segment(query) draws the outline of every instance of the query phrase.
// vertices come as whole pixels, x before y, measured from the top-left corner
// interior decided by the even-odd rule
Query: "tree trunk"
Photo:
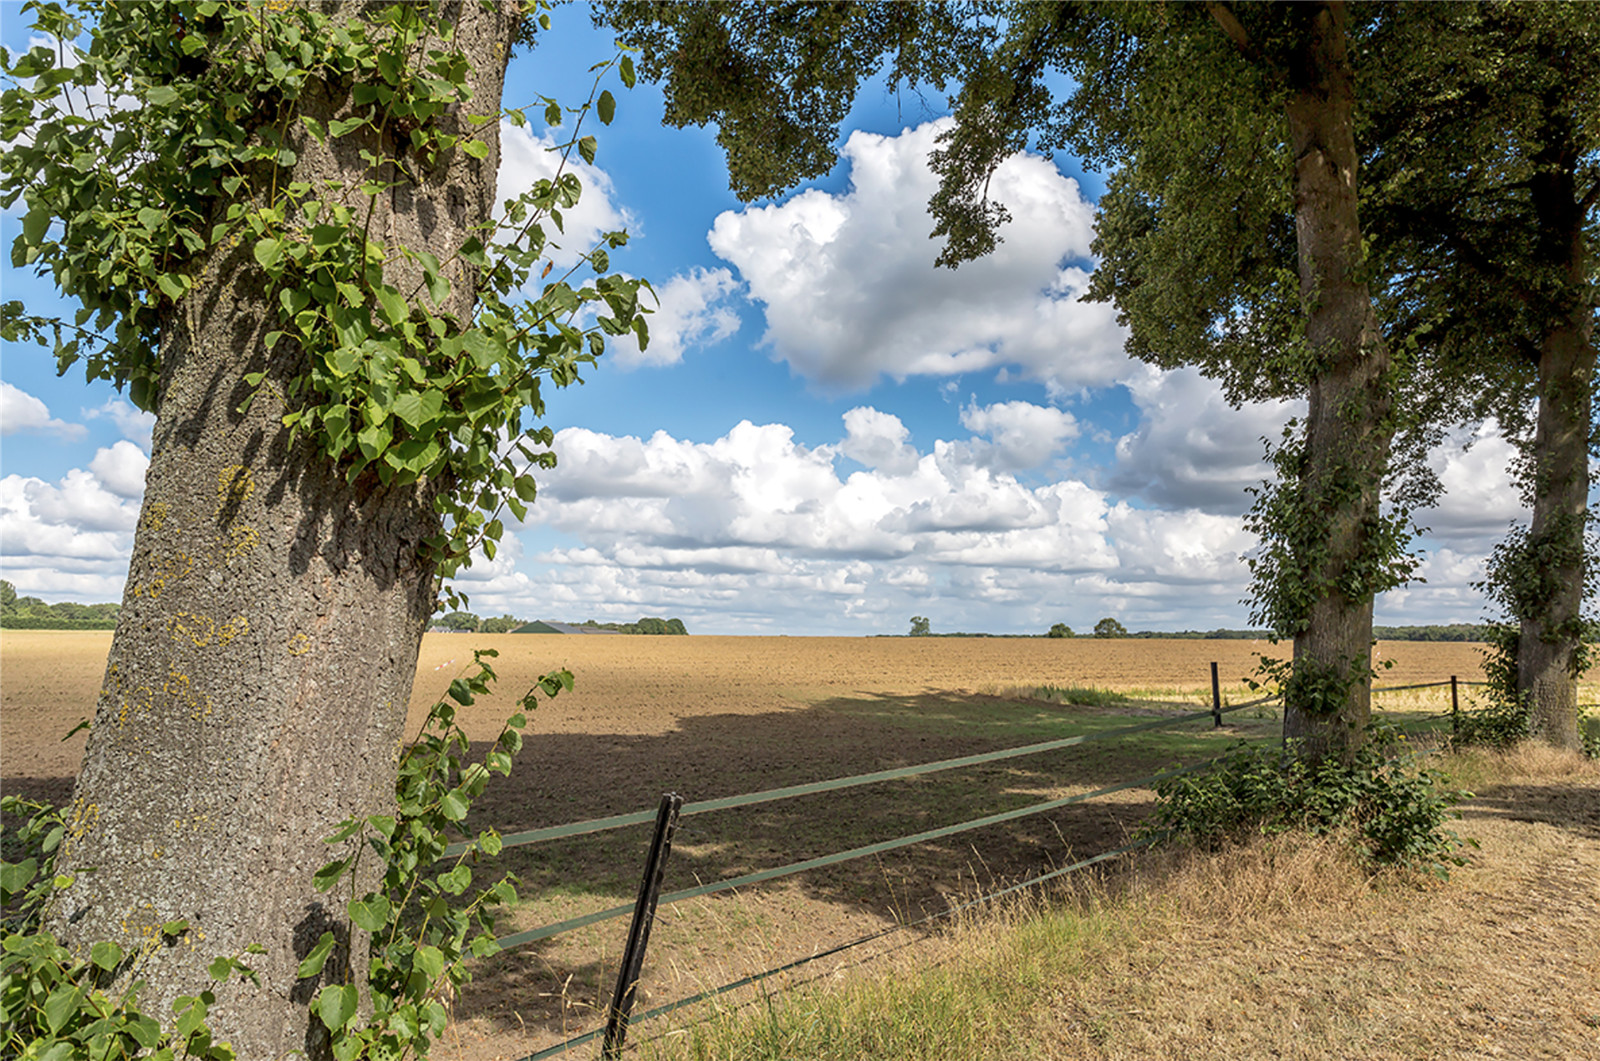
[[[1306,6],[1288,17],[1303,19],[1302,42],[1291,59],[1286,117],[1295,162],[1294,193],[1300,281],[1307,314],[1307,347],[1317,362],[1310,387],[1305,458],[1298,487],[1302,519],[1309,521],[1306,554],[1297,559],[1315,593],[1294,643],[1294,675],[1285,692],[1284,738],[1299,740],[1306,755],[1347,754],[1360,745],[1369,716],[1374,535],[1392,436],[1386,378],[1390,360],[1362,272],[1362,239],[1357,210],[1357,157],[1353,126],[1354,78],[1346,47],[1344,5],[1331,3]]]
[[[1532,183],[1533,206],[1539,222],[1539,256],[1559,291],[1541,342],[1538,370],[1539,408],[1534,444],[1532,517],[1525,558],[1536,567],[1523,573],[1531,580],[1515,594],[1521,610],[1517,687],[1529,706],[1532,736],[1572,750],[1581,747],[1577,715],[1577,681],[1584,651],[1582,615],[1587,565],[1585,540],[1589,483],[1588,450],[1596,353],[1593,343],[1593,308],[1589,299],[1583,211],[1575,177],[1579,156],[1572,132],[1558,108],[1552,105]]]
[[[304,368],[305,353],[286,340],[268,353],[263,340],[275,322],[268,285],[247,242],[216,248],[163,333],[158,421],[129,578],[58,867],[77,880],[59,899],[49,926],[77,951],[109,938],[137,957],[120,980],[145,979],[144,1011],[170,1019],[173,998],[206,988],[208,961],[259,943],[267,952],[248,961],[261,974],[259,987],[236,980],[220,988],[211,1028],[246,1061],[325,1052],[325,1039],[306,1007],[322,980],[296,981],[296,965],[329,928],[362,959],[365,941],[354,938],[341,900],[314,891],[311,874],[342,851],[322,842],[341,820],[392,808],[395,769],[420,641],[434,602],[435,572],[419,548],[438,528],[433,483],[384,488],[369,471],[347,483],[344,470],[281,427],[283,387]],[[457,43],[471,61],[472,100],[444,118],[446,131],[486,140],[490,154],[479,161],[457,150],[419,180],[377,197],[370,230],[373,239],[449,255],[491,214],[499,154],[496,122],[469,126],[467,112],[496,115],[518,14],[517,5],[468,2],[460,4]],[[293,121],[294,181],[335,182],[354,196],[368,173],[359,148],[395,157],[402,142],[367,132],[319,146]],[[347,89],[309,90],[299,109],[323,120],[350,113]],[[465,319],[474,300],[473,276],[457,272],[452,310]],[[268,382],[245,414],[237,411],[249,392],[242,376],[265,370]],[[186,919],[187,933],[164,938],[162,924]],[[280,176],[256,189],[256,203],[266,203]]]

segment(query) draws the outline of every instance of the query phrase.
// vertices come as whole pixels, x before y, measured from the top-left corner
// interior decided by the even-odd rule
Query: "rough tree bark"
[[[1589,280],[1584,224],[1586,210],[1576,181],[1579,153],[1573,131],[1552,105],[1531,185],[1532,202],[1539,224],[1539,258],[1557,280],[1551,320],[1540,344],[1538,370],[1539,409],[1533,452],[1533,507],[1526,556],[1539,565],[1535,590],[1520,623],[1517,686],[1529,705],[1531,735],[1560,747],[1581,748],[1577,714],[1577,679],[1582,637],[1589,471],[1588,454],[1596,350],[1593,343],[1594,309],[1588,296]]]
[[[1386,378],[1391,360],[1362,271],[1362,234],[1358,216],[1358,156],[1354,135],[1355,80],[1347,47],[1345,6],[1341,3],[1306,4],[1284,16],[1296,20],[1299,41],[1287,60],[1286,120],[1295,165],[1293,187],[1300,284],[1306,312],[1306,341],[1316,364],[1311,376],[1304,458],[1297,486],[1307,545],[1295,561],[1305,566],[1306,583],[1319,587],[1294,638],[1294,677],[1285,692],[1284,738],[1299,740],[1305,755],[1347,754],[1360,745],[1369,716],[1373,593],[1365,588],[1392,439]],[[1228,9],[1215,4],[1218,21],[1250,54]]]
[[[1321,567],[1315,580],[1328,590],[1310,604],[1305,629],[1295,635],[1294,648],[1296,671],[1327,675],[1342,694],[1328,698],[1300,693],[1285,699],[1285,737],[1300,739],[1311,756],[1358,747],[1370,715],[1370,664],[1373,593],[1346,589],[1369,554],[1391,442],[1386,381],[1389,357],[1366,283],[1361,278],[1362,238],[1357,209],[1357,154],[1354,138],[1354,78],[1346,48],[1343,4],[1326,4],[1309,20],[1311,30],[1291,74],[1293,93],[1286,108],[1296,167],[1294,185],[1300,280],[1307,307],[1307,342],[1314,355],[1325,360],[1325,370],[1314,377],[1310,388],[1306,463],[1301,484],[1305,519],[1326,520],[1325,550],[1304,560]]]
[[[260,974],[259,988],[237,980],[220,989],[211,1027],[247,1060],[324,1052],[319,1029],[305,1008],[321,984],[295,980],[296,966],[326,928],[362,954],[340,903],[313,890],[312,873],[338,852],[322,842],[341,820],[392,806],[395,765],[422,632],[434,604],[435,571],[418,547],[439,525],[431,500],[442,483],[385,489],[369,471],[354,480],[280,426],[282,388],[302,368],[302,353],[286,341],[267,351],[271,292],[247,244],[215,249],[162,332],[160,398],[150,469],[125,595],[59,865],[78,879],[61,897],[49,925],[71,946],[115,939],[137,958],[124,976],[146,979],[146,1012],[170,1015],[173,998],[205,987],[207,961],[255,943],[267,951],[250,962]],[[471,59],[471,101],[443,119],[444,131],[485,140],[491,151],[480,161],[457,149],[418,180],[377,197],[372,237],[449,256],[491,214],[499,156],[497,122],[470,126],[467,113],[497,115],[520,5],[462,2],[456,11],[458,47]],[[369,174],[356,152],[363,147],[392,158],[403,150],[399,137],[362,133],[321,146],[291,122],[298,157],[291,178],[357,190]],[[351,110],[348,84],[309,91],[300,109],[325,122]],[[474,300],[472,277],[459,267],[450,309],[464,317]],[[269,382],[244,414],[245,373],[265,370]],[[164,939],[159,926],[182,918],[188,933]],[[263,203],[273,191],[264,181],[252,194]],[[359,18],[364,9],[352,4],[338,13]]]

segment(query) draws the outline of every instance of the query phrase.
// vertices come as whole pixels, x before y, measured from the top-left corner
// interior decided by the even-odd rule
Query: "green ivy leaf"
[[[386,285],[377,289],[376,294],[381,314],[392,327],[398,327],[409,318],[410,310],[404,298],[392,287]]]
[[[313,884],[317,891],[326,892],[342,877],[350,862],[349,857],[330,862],[317,870],[313,876]]]
[[[376,895],[367,900],[352,900],[346,908],[352,921],[359,927],[369,932],[377,932],[386,926],[390,913],[390,901],[382,895]]]
[[[284,246],[281,240],[270,238],[265,238],[257,241],[253,249],[254,256],[263,269],[272,270],[282,258]]]
[[[96,943],[91,949],[90,960],[93,965],[105,971],[112,971],[122,960],[124,955],[119,945],[111,941],[102,941]]]
[[[62,984],[49,994],[44,1003],[43,1008],[47,1026],[52,1035],[60,1033],[79,1010],[84,1000],[84,992],[81,986],[74,984]]]
[[[323,933],[305,959],[298,964],[296,976],[301,979],[316,976],[321,973],[336,941],[334,933],[330,930]]]
[[[336,1033],[341,1030],[355,1014],[359,1001],[357,990],[353,983],[344,985],[329,985],[323,988],[317,999],[317,1014],[330,1031]]]
[[[431,982],[435,981],[444,973],[445,961],[443,953],[435,946],[426,945],[418,948],[416,952],[414,961],[417,968],[421,969]]]

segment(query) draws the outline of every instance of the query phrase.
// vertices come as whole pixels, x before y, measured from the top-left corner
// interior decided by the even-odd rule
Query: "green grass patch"
[[[1090,686],[1061,686],[1045,685],[1036,688],[1033,693],[1034,699],[1069,705],[1097,707],[1107,707],[1128,706],[1136,703],[1134,698],[1122,693]]]

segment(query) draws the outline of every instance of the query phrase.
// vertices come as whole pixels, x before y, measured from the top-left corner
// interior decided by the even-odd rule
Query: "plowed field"
[[[565,666],[577,674],[576,690],[537,712],[528,732],[662,736],[683,730],[685,720],[790,712],[819,705],[944,694],[1002,695],[1046,685],[1149,691],[1164,699],[1204,699],[1209,687],[1209,663],[1217,660],[1224,688],[1242,696],[1242,679],[1254,671],[1256,655],[1274,650],[1266,642],[1118,639],[637,637],[620,635],[498,635],[427,634],[420,656],[411,713],[415,723],[477,648],[497,648],[500,693],[467,711],[465,723],[473,737],[490,738],[517,698],[540,673]],[[59,739],[81,719],[92,715],[111,635],[107,632],[7,631],[0,635],[0,774],[9,789],[24,779],[63,781],[75,775],[86,737]],[[1377,656],[1396,661],[1381,682],[1392,685],[1481,677],[1479,646],[1456,643],[1383,642]]]

